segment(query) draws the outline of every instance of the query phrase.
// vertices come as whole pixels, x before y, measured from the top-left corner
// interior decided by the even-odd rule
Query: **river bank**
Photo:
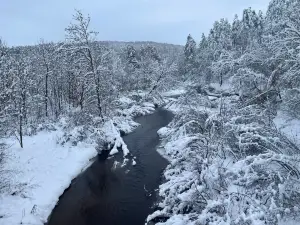
[[[157,153],[156,148],[159,143],[159,138],[157,132],[161,127],[165,126],[172,120],[173,116],[170,112],[159,109],[152,114],[137,118],[136,122],[140,124],[138,128],[123,138],[125,142],[130,150],[130,155],[127,160],[131,163],[124,163],[123,157],[119,154],[106,160],[100,157],[83,173],[73,181],[70,187],[61,197],[49,220],[48,225],[66,225],[70,224],[75,225],[93,224],[114,225],[128,224],[135,225],[144,224],[147,215],[153,211],[151,208],[156,199],[155,190],[159,186],[161,179],[161,175],[168,162]]]

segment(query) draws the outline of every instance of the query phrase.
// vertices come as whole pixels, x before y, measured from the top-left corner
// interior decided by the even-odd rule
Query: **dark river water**
[[[156,131],[170,122],[173,116],[169,111],[159,109],[153,114],[137,118],[136,121],[141,124],[134,132],[124,137],[124,140],[128,146],[131,154],[136,157],[136,166],[131,166],[131,159],[125,167],[120,167],[123,161],[121,153],[110,159],[105,160],[100,157],[84,172],[75,179],[70,186],[60,198],[59,202],[49,218],[48,225],[144,225],[147,215],[154,211],[151,207],[155,202],[156,198],[155,191],[158,187],[162,178],[162,173],[168,162],[157,153],[156,148],[159,143],[159,138]],[[121,161],[118,167],[114,168],[114,160]]]

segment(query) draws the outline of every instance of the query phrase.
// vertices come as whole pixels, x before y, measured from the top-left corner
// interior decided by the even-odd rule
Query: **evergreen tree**
[[[196,58],[197,50],[196,43],[190,34],[189,34],[187,38],[187,41],[184,50],[184,56],[185,56],[184,60],[185,66],[183,70],[185,78],[185,79],[189,79],[195,73],[196,65]]]

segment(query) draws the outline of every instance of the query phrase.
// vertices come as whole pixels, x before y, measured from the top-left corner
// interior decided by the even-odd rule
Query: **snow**
[[[129,116],[125,117],[124,116],[120,117],[116,117],[118,116],[112,118],[114,126],[117,128],[115,129],[122,131],[126,133],[126,134],[132,132],[135,128],[139,126],[139,124],[132,120],[133,119]]]
[[[129,159],[125,158],[124,157],[123,162],[121,166],[122,167],[126,166],[129,161]]]
[[[8,144],[13,145],[9,149],[9,157],[8,161],[5,165],[5,169],[13,171],[13,187],[11,194],[15,192],[15,195],[4,194],[0,195],[0,215],[4,217],[0,221],[0,225],[11,225],[23,223],[24,224],[35,224],[37,225],[45,223],[52,210],[55,206],[59,197],[70,184],[73,179],[86,168],[90,165],[92,159],[97,153],[93,145],[81,143],[75,147],[73,146],[62,146],[57,144],[57,139],[63,132],[59,127],[57,131],[49,132],[43,131],[32,137],[24,137],[24,149],[20,148],[18,143],[12,139],[8,140]],[[22,190],[19,190],[22,185]]]
[[[300,120],[298,119],[292,118],[292,119],[290,118],[286,115],[283,112],[279,111],[277,116],[275,117],[274,122],[277,128],[282,132],[292,141],[300,145]]]
[[[176,159],[176,152],[182,151],[182,150],[186,148],[186,146],[195,138],[191,137],[179,137],[178,139],[171,141],[165,144],[165,145],[163,149],[158,152],[167,159],[174,158],[172,159]]]
[[[113,155],[118,153],[117,147],[116,149],[115,147],[110,151],[110,155]]]
[[[154,108],[155,107],[153,103],[146,102],[145,101],[142,105],[146,107]]]
[[[217,90],[218,91],[222,91],[222,92],[226,91],[230,91],[232,88],[232,84],[231,86],[230,82],[224,82],[221,86],[220,83],[210,83],[210,86]]]
[[[125,157],[129,154],[129,150],[126,145],[121,136],[119,131],[113,123],[113,121],[112,120],[108,120],[104,125],[102,129],[103,131],[106,135],[106,141],[113,144],[114,145],[110,152],[110,155],[113,155],[118,153],[118,148],[122,148],[123,154],[124,158]]]
[[[145,115],[153,113],[155,110],[154,105],[150,103],[144,103],[142,106],[138,105],[134,105],[128,109],[125,109],[121,112],[126,115],[137,116]]]
[[[155,225],[191,225],[194,223],[191,223],[188,216],[182,215],[176,215],[172,217],[165,223],[158,223]]]
[[[182,111],[182,107],[181,106],[178,102],[178,99],[176,99],[170,98],[168,102],[164,108],[176,114],[177,113],[181,112]]]
[[[279,225],[299,225],[300,224],[300,220],[298,219],[299,220],[293,219],[290,219],[286,220],[280,220],[278,224]]]
[[[132,160],[132,165],[135,166],[137,164],[135,160],[133,158]]]
[[[157,131],[158,135],[162,138],[166,137],[170,134],[171,130],[172,129],[165,127],[163,127]]]
[[[177,89],[175,90],[171,90],[163,93],[162,96],[167,97],[175,97],[186,93],[186,90],[184,89]]]
[[[125,104],[130,104],[135,102],[131,99],[127,97],[123,96],[119,98],[119,101]]]

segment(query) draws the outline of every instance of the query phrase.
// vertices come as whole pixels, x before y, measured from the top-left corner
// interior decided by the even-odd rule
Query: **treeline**
[[[263,101],[267,99],[278,97],[283,100],[284,108],[295,116],[299,116],[300,104],[300,78],[299,74],[300,64],[300,2],[297,0],[272,0],[265,15],[260,11],[257,12],[250,8],[244,10],[241,19],[236,15],[231,24],[226,18],[215,22],[208,35],[203,34],[200,43],[197,45],[193,38],[189,34],[184,52],[185,56],[181,63],[181,73],[184,74],[186,79],[193,79],[202,83],[217,82],[222,85],[225,80],[229,81],[234,85],[235,91],[239,94],[242,101]]]
[[[51,119],[55,119],[62,115],[67,114],[70,109],[78,108],[84,113],[102,117],[109,115],[113,100],[122,93],[137,90],[153,91],[161,87],[161,83],[169,79],[171,74],[176,76],[176,65],[179,53],[183,49],[179,46],[153,43],[122,44],[97,41],[97,32],[89,30],[90,17],[83,15],[80,11],[76,11],[72,22],[66,29],[66,41],[59,43],[47,43],[42,40],[36,46],[6,47],[3,41],[0,42],[0,103],[1,137],[9,135],[15,135],[23,146],[22,138],[24,131],[24,126],[30,127]]]

